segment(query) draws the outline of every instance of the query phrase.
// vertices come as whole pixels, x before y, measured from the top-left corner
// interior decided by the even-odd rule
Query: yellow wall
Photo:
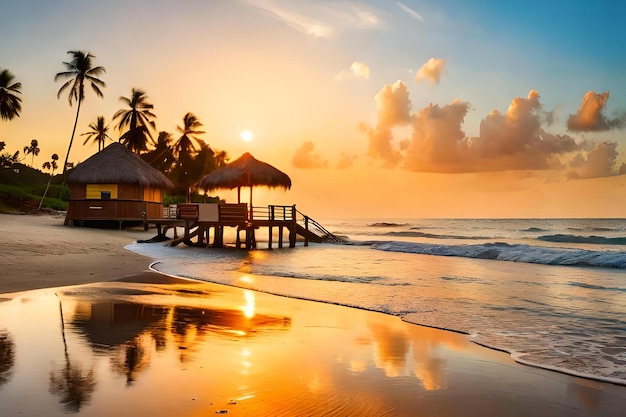
[[[118,199],[118,184],[86,184],[86,199],[92,199],[101,200],[101,191],[109,191],[111,194],[111,199]]]

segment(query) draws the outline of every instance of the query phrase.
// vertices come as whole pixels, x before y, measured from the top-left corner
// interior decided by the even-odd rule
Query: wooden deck
[[[336,236],[329,232],[314,220],[298,211],[295,206],[282,206],[272,205],[265,207],[254,207],[249,211],[247,204],[204,204],[191,203],[185,204],[171,205],[163,209],[163,218],[145,219],[146,224],[155,224],[158,234],[151,241],[161,241],[169,239],[166,234],[169,229],[173,229],[174,235],[170,245],[175,246],[181,243],[192,246],[211,247],[224,247],[224,228],[229,227],[236,228],[236,240],[235,244],[237,248],[255,249],[257,245],[256,240],[256,230],[263,228],[268,228],[268,246],[271,250],[275,242],[280,249],[284,246],[284,233],[288,231],[288,247],[295,247],[299,237],[307,247],[309,242],[340,241]],[[177,232],[178,227],[183,228],[183,233],[180,237]]]

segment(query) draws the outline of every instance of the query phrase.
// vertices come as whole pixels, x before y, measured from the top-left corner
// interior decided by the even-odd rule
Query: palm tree
[[[43,169],[47,170],[51,170],[51,172],[48,183],[39,205],[38,210],[41,210],[42,205],[43,201],[47,194],[54,172],[57,168],[58,166],[57,162],[59,158],[57,154],[56,153],[51,156],[51,161],[47,161],[42,165]]]
[[[220,168],[224,166],[228,163],[229,157],[226,151],[217,151],[214,156],[215,160],[216,169]]]
[[[154,149],[151,150],[141,155],[141,158],[155,168],[167,175],[170,171],[174,162],[173,150],[171,144],[172,140],[172,136],[169,132],[161,131],[155,143],[153,143]]]
[[[96,57],[89,52],[77,51],[68,51],[68,54],[72,55],[72,60],[69,62],[63,62],[67,70],[56,74],[55,81],[61,78],[65,79],[70,78],[61,86],[56,97],[60,98],[61,94],[68,88],[70,88],[68,98],[70,107],[75,99],[77,103],[76,117],[63,167],[63,180],[65,180],[65,175],[68,164],[68,160],[74,138],[79,116],[81,105],[85,97],[84,87],[86,82],[89,82],[97,96],[103,97],[102,88],[107,85],[97,77],[106,72],[105,68],[101,66],[95,67],[92,66],[92,58]]]
[[[183,127],[177,126],[177,130],[182,133],[181,137],[177,141],[174,149],[177,159],[177,165],[178,179],[179,183],[183,185],[186,190],[186,197],[188,203],[190,198],[189,187],[193,182],[193,176],[191,170],[193,164],[194,156],[198,150],[194,144],[194,141],[200,144],[204,143],[195,135],[203,134],[206,132],[198,130],[202,124],[196,116],[192,113],[188,112],[183,119]]]
[[[120,109],[114,114],[113,119],[120,119],[118,126],[120,133],[126,126],[128,129],[124,134],[120,136],[120,142],[122,143],[134,152],[138,154],[147,149],[148,139],[153,140],[150,128],[156,129],[155,123],[152,119],[157,118],[151,111],[154,106],[147,102],[147,94],[142,90],[133,88],[131,94],[130,98],[120,96],[120,100],[127,104],[130,109]]]
[[[105,118],[102,116],[98,116],[96,122],[92,123],[88,126],[92,131],[81,134],[81,136],[87,136],[86,140],[84,141],[83,145],[85,145],[91,140],[98,145],[98,152],[100,152],[104,146],[106,139],[112,140],[107,134],[109,127],[105,125]]]
[[[189,161],[197,150],[197,149],[192,140],[193,139],[199,144],[201,140],[195,135],[204,134],[205,132],[196,129],[203,125],[195,115],[189,112],[183,117],[183,127],[177,126],[177,130],[183,134],[181,136],[175,144],[175,152],[177,157],[180,162]]]
[[[31,145],[29,146],[25,146],[23,151],[25,155],[32,154],[31,162],[31,166],[33,166],[34,162],[34,157],[39,155],[38,154],[40,153],[40,149],[38,146],[38,142],[35,138],[31,140]]]
[[[17,116],[18,118],[21,110],[21,98],[17,95],[22,94],[20,90],[22,86],[20,82],[13,82],[15,76],[7,69],[0,69],[0,118],[3,120],[10,120]]]

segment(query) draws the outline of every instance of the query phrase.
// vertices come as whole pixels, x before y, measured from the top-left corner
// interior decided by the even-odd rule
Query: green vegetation
[[[146,92],[138,88],[132,88],[130,97],[119,97],[124,106],[113,115],[111,122],[116,124],[109,130],[104,116],[98,116],[95,122],[88,125],[89,131],[80,134],[85,137],[84,145],[98,143],[98,152],[106,146],[106,140],[114,140],[109,135],[113,129],[120,132],[117,140],[170,179],[175,187],[171,196],[166,196],[165,203],[198,202],[218,201],[220,199],[194,194],[192,188],[203,176],[225,165],[229,158],[225,151],[212,149],[200,136],[204,134],[201,121],[191,112],[185,113],[181,125],[176,127],[180,136],[176,138],[169,132],[157,130],[153,104],[149,102]],[[55,74],[54,81],[64,81],[57,93],[58,99],[66,93],[70,107],[76,104],[76,113],[70,140],[63,165],[56,153],[42,165],[34,159],[40,154],[40,142],[34,138],[23,149],[23,155],[18,151],[5,152],[6,143],[0,140],[0,183],[2,190],[0,197],[0,212],[32,212],[39,208],[51,210],[66,210],[70,190],[65,186],[68,171],[75,165],[68,161],[78,125],[80,110],[86,96],[85,89],[89,86],[97,97],[102,97],[106,83],[100,78],[106,71],[104,67],[94,65],[94,54],[82,51],[67,51],[71,60],[62,63],[66,70]],[[5,122],[20,116],[21,106],[21,85],[9,70],[0,68],[0,119]],[[21,163],[25,158],[30,166]],[[57,169],[63,173],[54,175]],[[43,171],[34,167],[42,166]]]
[[[29,187],[0,184],[0,213],[32,213],[38,211],[38,207],[41,201],[41,196],[45,187],[39,187],[37,186]],[[63,211],[67,210],[68,203],[57,198],[46,197],[43,201],[42,206],[42,210],[47,211]]]

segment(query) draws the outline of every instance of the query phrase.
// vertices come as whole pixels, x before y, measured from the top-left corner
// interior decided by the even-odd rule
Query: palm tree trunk
[[[47,186],[45,190],[43,195],[39,204],[38,210],[41,210],[42,205],[43,201],[47,194],[47,192],[48,192],[52,177],[53,174],[51,174],[48,181]]]
[[[78,121],[81,104],[82,101],[80,97],[79,97],[77,101],[77,109],[75,121],[72,133],[67,152],[64,164],[63,165],[62,185],[61,190],[62,190],[66,182],[66,173],[68,160],[76,130]]]

